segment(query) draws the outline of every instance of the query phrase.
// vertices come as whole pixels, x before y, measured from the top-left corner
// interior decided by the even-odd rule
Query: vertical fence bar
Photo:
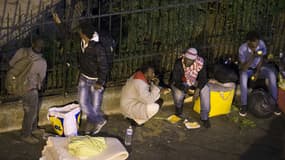
[[[6,12],[7,4],[8,0],[6,0],[4,1],[4,5],[3,8],[4,6],[2,15],[1,20],[1,27],[5,26],[4,25],[4,21]],[[0,34],[1,36],[1,31]]]
[[[98,30],[107,22],[109,31],[113,33],[112,26],[119,24],[119,52],[116,57],[114,70],[118,71],[114,77],[112,74],[113,81],[119,81],[123,80],[132,73],[135,68],[139,67],[142,63],[153,59],[159,52],[168,55],[162,57],[163,63],[160,67],[166,67],[167,72],[171,71],[174,60],[178,52],[180,53],[181,48],[185,49],[186,41],[190,40],[191,44],[195,46],[194,43],[203,49],[208,59],[214,62],[213,56],[209,54],[216,53],[217,57],[222,56],[226,53],[237,54],[238,47],[240,42],[243,38],[246,31],[261,23],[266,23],[265,28],[258,28],[264,31],[264,35],[269,35],[271,31],[269,24],[274,22],[280,31],[276,31],[277,38],[269,39],[277,41],[271,50],[275,50],[284,46],[284,15],[278,14],[281,19],[275,19],[271,21],[269,16],[261,19],[264,15],[271,14],[270,2],[263,3],[268,5],[264,7],[264,13],[259,14],[260,10],[256,8],[257,3],[261,3],[261,0],[257,0],[250,2],[244,0],[238,1],[216,1],[212,4],[205,2],[181,0],[173,1],[169,0],[156,2],[149,0],[130,0],[125,5],[123,0],[117,1],[110,0],[108,1],[96,1],[98,11],[96,17],[90,17],[91,7],[90,3],[93,1],[87,0],[87,18],[98,24]],[[18,5],[14,15],[14,19],[7,13],[3,14],[1,25],[4,26],[4,21],[7,16],[7,27],[3,30],[7,32],[7,36],[3,38],[8,41],[13,40],[17,37],[25,38],[23,34],[28,33],[23,28],[28,28],[32,33],[38,26],[34,24],[40,22],[41,33],[47,29],[45,22],[46,16],[42,7],[44,1],[40,0],[39,10],[34,12],[30,10],[32,1],[29,0],[27,4],[27,13],[25,18],[26,24],[21,25],[22,29],[12,25],[16,23],[21,23],[20,13],[22,6]],[[66,63],[72,53],[71,42],[66,39],[63,45],[63,50],[57,52],[56,48],[52,49],[53,55],[52,60],[54,65],[52,69],[52,75],[50,80],[55,82],[49,82],[51,89],[62,89],[64,93],[74,85],[71,81],[73,80],[73,69],[68,70]],[[65,13],[66,33],[68,28],[72,10],[72,6],[65,4],[67,9]],[[159,49],[153,50],[155,41],[160,41]],[[188,6],[168,7],[170,5],[181,4],[185,2]],[[128,11],[131,13],[116,13],[116,7],[120,7],[120,11]],[[115,23],[115,16],[119,16],[120,21]],[[104,15],[113,12],[117,15]],[[214,5],[212,11],[208,5]],[[240,12],[241,8],[249,11]],[[255,20],[254,16],[258,17],[261,20]],[[253,11],[247,9],[254,6]],[[213,48],[213,52],[209,52],[209,48]],[[140,11],[142,9],[150,9],[152,10]],[[30,20],[27,19],[30,11]],[[157,5],[162,8],[155,9]],[[15,19],[19,15],[18,21]],[[11,34],[16,32],[15,36]],[[6,6],[7,0],[4,1]],[[232,9],[228,9],[231,5]],[[57,61],[61,58],[61,62]],[[198,37],[199,33],[202,36]]]

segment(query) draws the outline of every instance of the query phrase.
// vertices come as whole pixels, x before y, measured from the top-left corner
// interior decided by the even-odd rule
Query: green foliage
[[[230,115],[228,115],[228,119],[232,122],[236,124],[241,130],[244,129],[248,128],[252,128],[256,127],[256,126],[255,122],[251,120],[246,117],[242,117],[238,115],[238,107],[234,105],[232,105],[232,111]]]

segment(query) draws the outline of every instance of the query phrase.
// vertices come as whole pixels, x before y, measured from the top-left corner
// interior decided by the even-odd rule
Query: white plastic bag
[[[76,136],[78,131],[79,126],[80,118],[81,113],[79,104],[71,103],[73,104],[69,104],[63,107],[55,107],[49,108],[47,118],[48,116],[48,119],[51,123],[56,133],[61,136]]]

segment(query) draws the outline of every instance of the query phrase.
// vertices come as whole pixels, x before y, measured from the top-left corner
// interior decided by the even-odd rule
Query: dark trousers
[[[35,129],[36,129],[38,122],[38,117],[40,108],[39,101],[39,97],[38,90],[34,89],[35,90],[28,91],[23,97],[23,103],[24,117],[22,123],[22,134],[23,136],[27,136],[31,135],[32,131]]]

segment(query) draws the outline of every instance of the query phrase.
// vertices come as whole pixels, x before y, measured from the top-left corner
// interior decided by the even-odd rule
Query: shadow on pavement
[[[269,128],[266,135],[263,137],[259,139],[251,145],[247,151],[242,155],[241,156],[241,160],[279,160],[284,159],[284,147],[285,127],[285,118],[280,116],[281,117],[277,117],[271,121]]]

